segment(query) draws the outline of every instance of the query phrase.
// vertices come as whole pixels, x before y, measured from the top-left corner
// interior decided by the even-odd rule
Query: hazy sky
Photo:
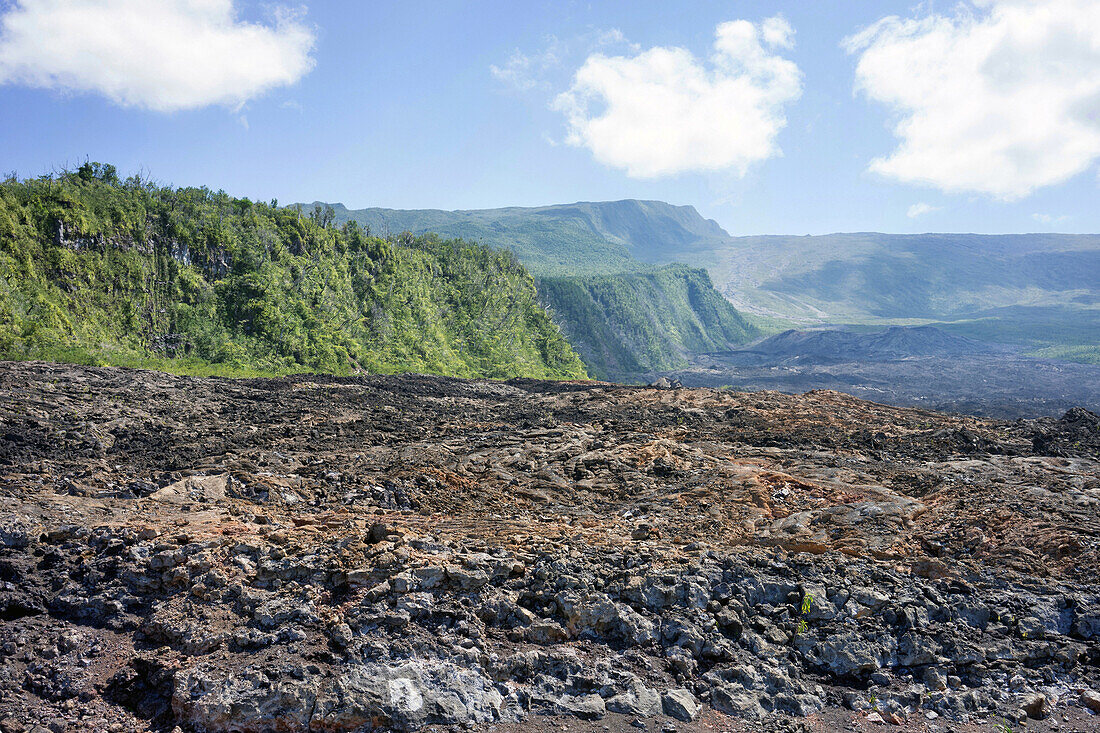
[[[204,184],[257,199],[340,201],[351,207],[476,208],[632,198],[692,204],[733,233],[1100,231],[1097,160],[1100,156],[1100,3],[1093,0],[985,0],[973,4],[804,0],[793,2],[601,2],[313,0],[304,5],[215,0],[0,0],[0,170],[28,177],[91,158],[177,185]]]

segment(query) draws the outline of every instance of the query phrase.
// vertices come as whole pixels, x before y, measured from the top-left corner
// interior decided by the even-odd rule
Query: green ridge
[[[148,367],[199,374],[278,374],[301,371],[340,373],[414,371],[458,376],[584,378],[584,366],[537,301],[534,280],[510,252],[432,235],[378,238],[351,221],[337,228],[332,211],[320,206],[305,216],[299,207],[283,208],[201,188],[167,189],[133,177],[121,182],[112,166],[86,164],[77,171],[40,179],[0,182],[0,359],[36,358]]]

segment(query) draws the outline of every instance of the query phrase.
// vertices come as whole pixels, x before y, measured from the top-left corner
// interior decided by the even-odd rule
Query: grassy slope
[[[581,362],[538,303],[533,280],[511,254],[456,240],[406,237],[389,241],[367,235],[355,224],[337,228],[324,219],[203,189],[164,189],[132,179],[120,183],[110,167],[91,165],[58,178],[0,183],[0,358],[48,358],[162,368],[190,373],[273,374],[308,370],[343,373],[361,369],[374,372],[416,371],[466,376],[579,378],[586,373]]]

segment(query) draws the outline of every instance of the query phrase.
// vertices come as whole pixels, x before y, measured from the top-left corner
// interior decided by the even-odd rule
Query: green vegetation
[[[112,165],[86,164],[76,171],[32,180],[0,182],[0,358],[36,358],[157,368],[187,373],[249,375],[312,371],[336,373],[417,371],[461,376],[583,378],[583,365],[538,302],[533,280],[512,254],[459,240],[407,234],[379,238],[354,222],[337,227],[332,209],[318,206],[310,212],[237,198],[204,188],[167,189],[135,177],[121,181]]]
[[[1063,345],[1046,347],[1026,352],[1026,355],[1039,358],[1100,365],[1100,344],[1096,345]]]
[[[584,360],[589,372],[602,378],[613,378],[685,367],[691,355],[728,350],[759,335],[758,331],[714,290],[706,271],[673,264],[647,273],[592,276],[546,277],[538,279],[539,296]]]
[[[378,232],[407,230],[417,233],[431,232],[475,240],[491,246],[511,249],[534,275],[563,276],[648,271],[655,264],[665,264],[682,259],[695,249],[713,244],[727,235],[715,222],[704,219],[690,206],[675,206],[659,201],[624,200],[611,202],[590,202],[527,208],[517,207],[464,211],[372,209],[350,210],[339,204],[334,205],[337,222],[355,221]]]
[[[799,618],[797,624],[795,635],[798,636],[806,634],[810,628],[806,617],[813,609],[814,598],[811,594],[807,594],[804,598],[801,604]]]
[[[499,248],[510,249],[538,279],[539,295],[592,374],[602,378],[633,379],[642,374],[687,366],[690,358],[706,352],[727,350],[765,332],[739,314],[715,289],[704,271],[683,266],[659,267],[719,242],[726,234],[715,222],[704,219],[690,206],[674,206],[658,201],[622,201],[465,211],[371,209],[351,210],[335,204],[336,221],[353,221],[378,231],[406,230],[464,237]]]
[[[1085,363],[1100,364],[1100,308],[1068,305],[1064,306],[1018,306],[995,309],[977,314],[972,318],[961,319],[937,325],[946,331],[985,341],[1023,346],[1027,356]]]

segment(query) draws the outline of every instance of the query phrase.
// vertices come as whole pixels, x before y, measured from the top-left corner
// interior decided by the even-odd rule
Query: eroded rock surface
[[[840,708],[885,723],[1045,720],[1100,709],[1100,562],[1100,459],[1094,414],[1076,410],[1061,420],[998,422],[882,406],[831,392],[788,395],[515,380],[507,383],[409,376],[262,380],[191,379],[137,371],[9,362],[0,372],[0,730],[343,731],[454,725],[480,728],[564,715],[581,724],[617,716],[674,723],[819,720]]]

